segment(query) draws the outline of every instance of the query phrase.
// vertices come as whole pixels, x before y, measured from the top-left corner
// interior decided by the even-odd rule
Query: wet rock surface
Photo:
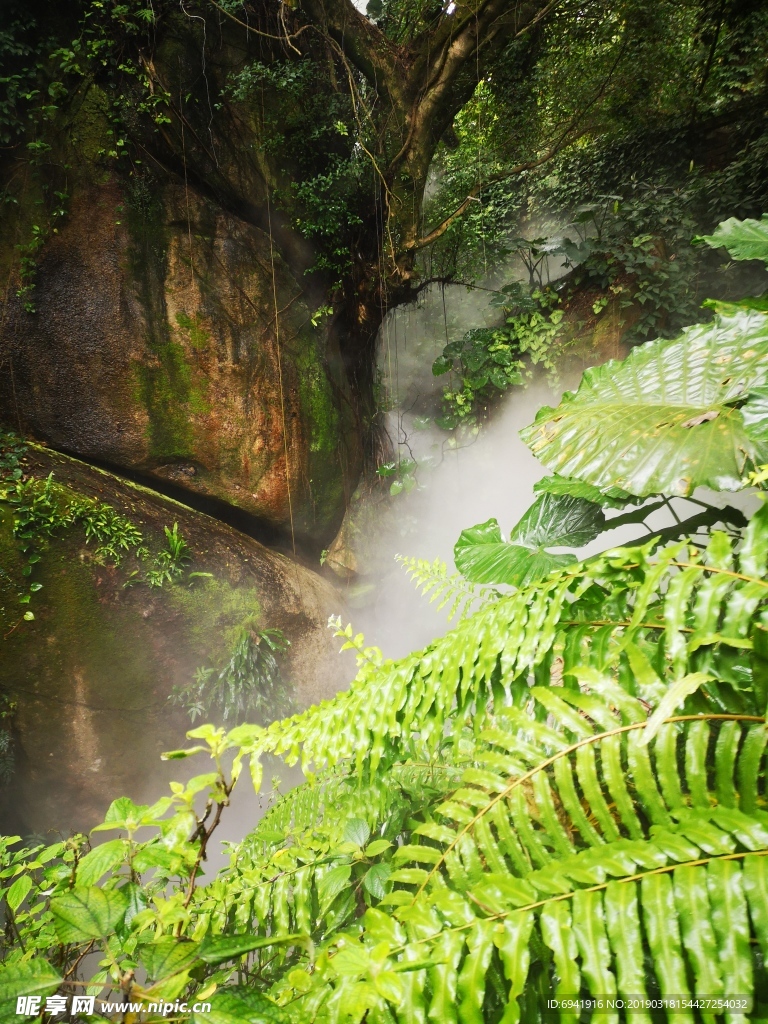
[[[343,366],[325,325],[313,321],[315,306],[302,277],[290,269],[264,231],[168,179],[149,193],[111,177],[80,183],[63,224],[47,242],[38,259],[33,290],[24,302],[10,289],[0,307],[0,419],[70,453],[139,472],[236,506],[274,527],[292,528],[297,536],[322,546],[337,530],[360,467],[360,447]]]
[[[62,455],[31,447],[24,462],[24,472],[42,480],[52,472],[54,482],[73,494],[106,503],[140,528],[148,547],[156,549],[173,523],[191,549],[191,560],[178,581],[152,588],[141,579],[140,562],[131,554],[117,567],[101,563],[77,525],[58,531],[44,543],[32,576],[24,580],[25,559],[13,534],[13,507],[0,504],[0,601],[4,626],[0,649],[0,688],[17,703],[13,723],[16,771],[0,802],[0,828],[25,834],[52,829],[64,832],[93,827],[116,795],[129,793],[134,800],[150,799],[164,790],[168,779],[182,777],[183,762],[161,763],[160,752],[183,744],[185,731],[191,727],[186,712],[167,703],[173,687],[187,685],[200,664],[221,664],[241,623],[282,630],[290,644],[281,669],[297,706],[307,705],[341,690],[351,674],[327,628],[327,617],[344,609],[339,593],[316,573],[219,522],[136,485]],[[22,619],[17,593],[32,578],[42,585],[30,601],[33,621]]]

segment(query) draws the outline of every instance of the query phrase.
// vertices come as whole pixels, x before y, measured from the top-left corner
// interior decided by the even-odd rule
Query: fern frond
[[[433,644],[398,661],[364,663],[346,693],[253,735],[252,754],[268,751],[320,767],[350,760],[371,774],[394,761],[429,759],[444,740],[447,724],[457,738],[468,724],[478,732],[489,715],[508,703],[522,706],[529,700],[531,679],[544,687],[585,668],[613,677],[618,687],[654,707],[674,681],[690,673],[703,672],[709,680],[687,700],[686,709],[727,713],[764,713],[768,691],[768,643],[763,639],[768,628],[768,506],[754,516],[738,552],[727,534],[714,532],[704,553],[682,541],[657,552],[652,545],[612,550],[592,561],[563,570],[530,587],[505,596],[475,613]]]
[[[448,608],[447,618],[449,621],[456,616],[462,621],[470,612],[497,599],[500,595],[491,588],[478,586],[469,582],[459,573],[448,574],[447,564],[437,557],[432,563],[426,560],[396,555],[396,560],[401,564],[421,595],[429,598],[430,605],[436,602],[438,611]]]
[[[615,709],[610,695],[563,690],[534,692],[562,732],[517,709],[482,737],[487,748],[477,750],[477,765],[465,773],[462,787],[441,803],[394,853],[390,892],[379,904],[394,909],[386,953],[382,954],[383,913],[368,911],[361,934],[346,936],[344,946],[352,945],[359,980],[372,988],[369,1006],[401,1024],[416,1018],[420,1006],[435,1020],[457,1020],[456,1007],[444,1003],[448,993],[458,993],[458,1021],[541,1019],[549,998],[576,999],[648,1000],[628,1019],[653,1020],[651,998],[671,1000],[689,1021],[714,1021],[716,1015],[690,1008],[695,998],[736,999],[749,1016],[757,990],[768,981],[763,964],[768,950],[768,815],[764,810],[766,728],[761,716],[691,715],[671,717],[647,747],[639,742],[647,723],[638,701]],[[372,984],[378,971],[412,973],[406,1008],[401,1015],[392,992],[377,993]],[[306,999],[324,989],[327,1002],[348,989],[346,958],[313,981]],[[441,964],[441,970],[408,971],[406,934],[425,964]],[[607,1009],[606,1019],[619,1021],[619,1011]],[[581,1014],[565,1012],[560,1017],[576,1022]],[[296,991],[297,1008],[306,996]],[[725,1019],[740,1019],[725,1008]],[[317,1022],[336,1019],[319,1013]]]
[[[289,791],[278,799],[244,841],[244,848],[263,852],[279,843],[291,842],[292,838],[310,829],[324,829],[330,840],[338,840],[347,821],[352,818],[366,821],[372,830],[381,830],[394,808],[400,806],[412,808],[442,793],[454,790],[464,771],[460,765],[438,760],[431,763],[416,764],[410,763],[396,764],[361,788],[357,775],[349,765],[339,765],[322,773],[307,783]]]

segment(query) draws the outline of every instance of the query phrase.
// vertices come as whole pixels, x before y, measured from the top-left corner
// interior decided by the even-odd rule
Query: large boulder
[[[93,499],[98,509],[108,505],[141,531],[148,555],[137,557],[135,547],[125,553],[118,567],[97,554],[97,540],[88,542],[82,521],[56,528],[49,538],[39,529],[27,553],[12,528],[19,509],[0,502],[0,692],[16,704],[12,718],[16,771],[0,797],[0,830],[27,833],[93,827],[114,797],[129,792],[134,799],[156,795],[168,778],[179,777],[179,763],[160,764],[160,752],[182,745],[190,722],[186,711],[167,702],[173,688],[188,685],[199,667],[222,668],[242,630],[280,629],[291,643],[281,663],[288,696],[300,707],[337,692],[351,674],[327,628],[328,615],[343,610],[338,592],[316,573],[205,515],[66,456],[30,447],[22,463],[24,475],[43,482],[51,472],[54,497],[65,506],[73,500]],[[174,523],[190,549],[191,560],[177,579],[160,587],[147,585],[147,571]]]
[[[144,181],[126,182],[108,174],[105,180],[80,181],[65,217],[38,254],[33,288],[17,297],[11,289],[0,318],[0,417],[46,442],[77,455],[133,470],[235,505],[270,525],[320,546],[336,532],[361,459],[343,370],[323,322],[313,324],[312,300],[264,231],[167,178],[151,191]]]

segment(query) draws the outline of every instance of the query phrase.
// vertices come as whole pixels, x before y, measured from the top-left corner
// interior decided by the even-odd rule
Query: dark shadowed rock
[[[13,506],[0,503],[0,615],[3,627],[0,642],[0,689],[17,702],[14,724],[17,769],[0,807],[3,830],[83,829],[93,827],[113,797],[128,792],[135,800],[161,793],[167,779],[181,777],[179,762],[161,763],[160,752],[182,745],[190,722],[186,712],[167,703],[173,687],[188,684],[199,665],[222,666],[230,653],[233,638],[243,626],[281,629],[292,644],[284,657],[283,675],[298,705],[310,704],[341,689],[351,673],[327,627],[328,615],[342,611],[342,601],[334,588],[317,574],[209,517],[70,458],[33,448],[25,461],[25,471],[42,480],[51,472],[61,495],[92,498],[108,504],[140,529],[150,553],[163,545],[163,528],[178,523],[178,530],[191,549],[192,559],[179,581],[156,589],[143,582],[146,562],[129,553],[118,567],[101,564],[79,523],[59,530],[42,545],[31,576],[23,576],[27,563],[13,534]],[[28,605],[19,605],[19,596],[32,581],[42,584]],[[34,621],[23,621],[24,608],[33,609]],[[213,574],[191,578],[190,572]]]

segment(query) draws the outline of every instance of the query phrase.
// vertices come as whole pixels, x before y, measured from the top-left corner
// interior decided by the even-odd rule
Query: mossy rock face
[[[192,560],[177,581],[157,589],[144,583],[146,560],[128,552],[119,566],[101,564],[79,523],[60,529],[39,544],[40,558],[27,576],[28,562],[13,534],[14,507],[0,503],[0,689],[17,703],[13,726],[17,764],[15,774],[0,796],[0,826],[4,832],[85,829],[97,824],[111,799],[126,792],[136,800],[156,797],[168,779],[180,777],[179,763],[161,764],[160,751],[181,746],[190,723],[187,713],[167,702],[173,687],[188,685],[197,667],[225,663],[234,638],[243,627],[281,629],[291,644],[283,658],[283,675],[296,703],[301,706],[330,695],[340,688],[344,669],[326,625],[328,616],[341,610],[339,594],[318,575],[210,518],[68,457],[32,448],[24,461],[24,472],[42,480],[51,472],[59,493],[106,503],[138,527],[150,552],[161,549],[165,528],[174,524],[191,549]],[[29,591],[30,580],[39,585],[28,604],[19,604],[19,594]],[[32,610],[34,620],[23,619],[24,609]]]
[[[265,232],[169,180],[151,189],[143,181],[125,182],[111,178],[79,182],[66,217],[39,253],[30,314],[12,288],[0,319],[0,361],[12,370],[0,376],[0,418],[62,450],[147,474],[242,508],[266,523],[320,546],[333,536],[344,513],[345,497],[353,488],[362,460],[344,372],[326,327],[312,325],[313,303],[304,295],[304,282],[289,268]]]

